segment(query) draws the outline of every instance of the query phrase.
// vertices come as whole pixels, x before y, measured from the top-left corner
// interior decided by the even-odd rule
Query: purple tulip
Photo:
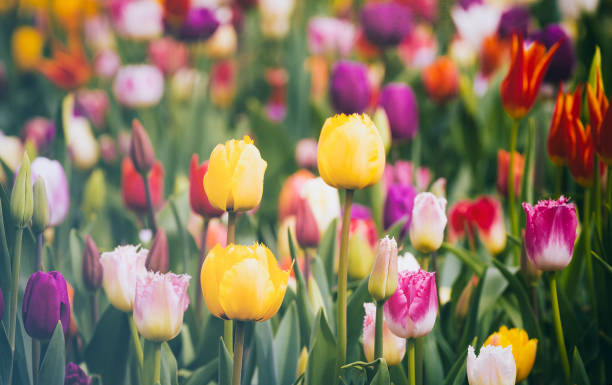
[[[332,102],[334,109],[338,112],[349,114],[354,113],[361,113],[366,109],[370,101],[371,91],[367,73],[367,67],[363,64],[355,62],[342,60],[337,62],[332,73],[330,84],[331,88],[330,90]]]
[[[475,4],[483,4],[483,0],[458,0],[458,4],[464,9],[466,10],[470,8],[470,6],[474,5]]]
[[[503,12],[500,19],[498,30],[498,35],[503,38],[507,38],[511,37],[513,33],[521,33],[525,36],[527,36],[530,17],[530,13],[529,9],[521,6],[514,6]]]
[[[410,9],[394,1],[386,3],[372,3],[367,5],[362,9],[361,16],[362,27],[367,40],[379,46],[385,47],[398,45],[411,31],[412,27],[412,14]]]
[[[54,331],[58,321],[61,321],[64,334],[67,334],[70,323],[70,306],[66,282],[63,276],[58,271],[53,271],[48,273],[42,272],[36,272],[29,279],[27,284],[23,301],[22,312],[23,323],[26,331],[31,337],[39,339],[49,339]]]
[[[216,31],[220,24],[212,11],[206,8],[198,7],[193,7],[188,12],[178,34],[182,39],[190,41],[191,40],[205,40],[211,37]]]
[[[76,364],[72,362],[68,362],[65,367],[65,376],[64,385],[90,385],[92,381],[91,377],[87,376],[85,372]]]
[[[557,200],[540,201],[534,207],[528,203],[522,203],[527,219],[525,233],[525,247],[527,255],[537,268],[541,270],[554,271],[564,269],[571,262],[576,235],[577,216],[574,204],[568,203],[568,199],[562,196]]]
[[[23,128],[22,135],[25,141],[29,140],[33,143],[37,150],[40,152],[53,142],[56,132],[55,124],[52,120],[41,117],[34,117],[27,121]]]
[[[575,55],[571,38],[567,34],[561,26],[557,24],[550,24],[534,36],[535,40],[545,45],[548,49],[560,40],[561,42],[559,48],[555,54],[545,75],[544,80],[549,83],[558,83],[570,79],[573,73],[575,66]]]
[[[416,97],[413,91],[409,85],[401,83],[392,83],[385,86],[382,90],[380,96],[380,104],[384,109],[387,115],[392,135],[392,139],[397,140],[402,140],[411,139],[418,133],[419,120],[418,109]]]
[[[363,205],[355,203],[351,207],[351,219],[358,219],[367,220],[372,218],[371,210],[367,207]]]
[[[402,229],[401,236],[403,237],[408,230],[410,225],[414,200],[419,191],[410,184],[394,184],[389,186],[384,206],[383,219],[383,224],[385,229],[389,229],[395,223],[405,218],[407,219]]]
[[[44,157],[38,157],[31,163],[32,181],[34,183],[39,176],[44,179],[49,210],[49,226],[54,227],[63,222],[67,215],[70,207],[70,201],[68,184],[64,170],[62,166],[58,161],[49,159]]]

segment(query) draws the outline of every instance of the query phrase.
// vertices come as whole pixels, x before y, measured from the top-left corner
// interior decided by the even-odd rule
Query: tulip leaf
[[[278,379],[276,367],[276,358],[274,352],[274,343],[272,330],[269,319],[268,321],[255,323],[255,350],[258,380],[259,384],[277,385]]]
[[[596,260],[601,263],[601,264],[608,272],[612,274],[612,266],[611,266],[596,253],[595,251],[591,250],[591,253]]]
[[[424,375],[426,383],[431,384],[441,384],[444,379],[444,370],[436,342],[435,335],[431,333],[423,337],[424,341]]]
[[[163,342],[161,348],[161,385],[178,385],[178,373],[177,362],[175,357],[172,351],[167,342]]]
[[[479,279],[478,284],[472,294],[469,305],[462,336],[458,345],[459,350],[467,349],[470,339],[477,336],[478,316],[481,299],[485,281],[486,281],[487,270],[486,267]]]
[[[291,385],[295,379],[297,372],[297,364],[300,352],[300,334],[295,332],[299,328],[299,324],[297,308],[294,301],[289,307],[281,321],[274,340],[274,350],[277,358],[276,367],[278,374],[279,384],[284,385]]]
[[[371,380],[370,385],[386,385],[390,384],[390,376],[388,367],[386,361],[382,357],[378,362],[378,364],[374,376]]]
[[[441,249],[448,251],[456,256],[469,267],[478,275],[482,275],[485,267],[483,263],[472,256],[470,252],[461,248],[450,244],[446,242],[444,242],[441,247]]]
[[[305,376],[305,385],[318,385],[332,382],[336,377],[336,363],[335,359],[336,353],[336,342],[325,317],[321,309],[317,314],[314,325],[310,342],[308,361]]]
[[[400,364],[391,366],[389,368],[391,382],[395,384],[408,384],[408,379],[406,375],[403,367],[401,363]]]
[[[329,286],[326,276],[323,264],[318,256],[312,259],[311,266],[311,272],[318,286],[321,296],[323,300],[326,311],[326,315],[329,319],[329,323],[333,325],[335,321],[334,315],[333,308],[334,303],[331,297]]]
[[[296,297],[297,307],[300,323],[301,343],[304,347],[310,339],[310,334],[312,327],[314,318],[312,309],[308,300],[308,295],[304,277],[297,262],[295,247],[290,232],[288,235],[290,252],[293,263],[293,268],[294,270],[297,288]]]
[[[83,258],[82,254],[83,248],[83,243],[78,234],[76,229],[71,229],[69,236],[69,251],[71,263],[72,271],[72,282],[76,289],[81,289],[82,292],[84,287],[82,277],[82,262]]]
[[[8,384],[8,377],[10,369],[12,354],[9,341],[3,324],[0,321],[0,384]]]
[[[398,245],[401,245],[401,233],[408,219],[409,218],[405,217],[397,221],[385,232],[388,236],[393,238],[397,240]]]
[[[231,385],[232,381],[232,376],[233,360],[231,355],[227,349],[224,342],[222,336],[219,340],[219,350],[218,373],[218,385]]]
[[[330,224],[324,233],[318,248],[318,255],[323,264],[324,269],[327,275],[327,281],[330,290],[333,287],[334,283],[333,279],[335,275],[334,272],[334,263],[337,244],[337,219],[334,219]]]
[[[223,320],[212,315],[209,313],[203,330],[200,336],[196,349],[196,357],[192,365],[200,366],[206,364],[215,358],[217,353],[215,349],[211,349],[210,345],[212,341],[218,341],[219,337],[223,336],[224,328]]]
[[[461,380],[464,380],[466,375],[467,353],[468,349],[466,347],[459,356],[451,368],[446,377],[444,381],[443,385],[449,385],[462,384]],[[469,345],[475,347],[478,339],[475,337]]]
[[[572,364],[572,379],[571,383],[577,385],[591,385],[581,357],[577,347],[575,347],[573,351]]]
[[[60,320],[58,323],[49,342],[45,355],[40,365],[39,374],[39,380],[38,384],[43,385],[64,385],[65,367],[65,347],[64,336]]]
[[[362,280],[357,288],[350,296],[348,300],[347,311],[347,320],[349,320],[347,327],[347,332],[348,350],[351,351],[351,344],[358,344],[359,337],[362,331],[362,322],[365,315],[365,311],[363,305],[366,302],[370,300],[370,295],[368,291],[368,283],[369,277]]]
[[[184,385],[196,385],[207,384],[213,380],[217,374],[219,364],[219,360],[220,359],[216,358],[211,361],[205,365],[199,368],[192,373]]]
[[[32,385],[33,381],[31,377],[32,369],[32,356],[31,351],[32,343],[32,339],[27,335],[23,326],[21,312],[19,311],[17,315],[18,319],[16,327],[15,347],[14,370],[14,379],[13,383]]]

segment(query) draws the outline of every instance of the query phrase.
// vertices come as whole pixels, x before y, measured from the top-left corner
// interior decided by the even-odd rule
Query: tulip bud
[[[446,199],[437,197],[431,193],[425,192],[417,195],[414,201],[414,205],[411,222],[409,229],[410,240],[414,248],[423,253],[430,253],[437,250],[441,246],[444,235],[444,231],[447,221],[445,212],[446,204]]]
[[[10,211],[13,219],[18,227],[25,227],[31,219],[33,214],[33,191],[31,177],[30,161],[28,156],[24,153],[22,161],[16,178],[12,190],[10,202]]]
[[[439,178],[434,181],[429,190],[432,193],[439,198],[445,198],[446,196],[446,182],[447,182],[445,178]]]
[[[156,233],[152,243],[151,248],[147,256],[145,263],[145,267],[150,271],[154,271],[162,273],[168,272],[169,266],[169,261],[167,237],[165,232],[163,229],[159,228]]]
[[[90,385],[93,379],[87,375],[78,365],[72,362],[68,362],[65,367],[65,385]]]
[[[349,261],[348,272],[348,276],[352,279],[356,279],[360,280],[368,276],[376,257],[376,250],[378,238],[377,228],[375,223],[369,214],[367,218],[356,218],[352,212],[352,217],[349,226],[349,232],[348,257]]]
[[[383,336],[383,350],[382,354],[384,358],[389,366],[398,365],[402,360],[405,354],[406,348],[406,339],[397,336],[388,328],[387,323],[383,318],[382,334]],[[364,351],[367,361],[374,361],[375,329],[376,307],[374,303],[364,303],[365,316],[363,323],[363,345]]]
[[[135,167],[138,172],[146,175],[152,168],[155,162],[154,150],[149,137],[145,129],[139,121],[135,119],[132,124],[133,129],[130,150],[130,156]]]
[[[480,349],[479,356],[476,356],[472,346],[468,346],[467,369],[467,374],[469,385],[489,385],[493,384],[500,385],[514,385],[516,378],[516,366],[511,345],[505,348],[490,345],[484,346]]]
[[[299,356],[298,360],[297,371],[297,375],[298,377],[304,373],[305,373],[307,365],[308,359],[308,351],[306,347],[307,346],[304,346]]]
[[[3,296],[2,289],[0,289],[0,321],[3,317],[4,311],[4,300]]]
[[[299,201],[296,219],[296,236],[299,246],[303,248],[314,247],[318,247],[320,240],[320,234],[316,219],[308,202],[306,199],[300,199]]]
[[[383,143],[386,153],[388,153],[391,145],[391,131],[389,119],[387,114],[384,108],[380,107],[376,109],[373,117],[373,121],[379,133]]]
[[[85,239],[85,244],[83,252],[82,275],[83,282],[86,288],[91,291],[95,291],[102,286],[103,278],[103,268],[100,262],[100,254],[97,246],[92,238],[88,234]]]
[[[84,196],[82,206],[82,210],[86,217],[91,217],[100,211],[104,207],[106,194],[106,185],[104,173],[101,169],[96,169],[91,174],[87,180],[84,190]]]
[[[42,272],[36,272],[29,279],[26,288],[23,301],[22,312],[23,323],[26,331],[31,337],[42,340],[50,338],[58,322],[61,321],[64,334],[67,334],[70,323],[70,303],[69,301],[66,282],[63,276],[58,271],[53,271],[48,273]]]
[[[39,176],[34,184],[33,191],[33,206],[32,229],[35,234],[42,233],[49,224],[49,210],[44,179]]]
[[[385,301],[397,290],[398,270],[397,255],[398,254],[396,239],[386,236],[379,242],[378,251],[370,276],[368,284],[368,289],[370,294],[375,301]]]

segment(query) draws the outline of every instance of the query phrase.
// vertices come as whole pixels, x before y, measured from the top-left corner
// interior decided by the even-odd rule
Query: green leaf
[[[219,356],[218,367],[218,385],[231,385],[232,379],[233,360],[231,355],[227,349],[224,342],[222,336],[219,340]]]
[[[317,385],[329,383],[334,381],[336,377],[336,342],[322,311],[320,310],[317,314],[314,325],[311,339],[307,366],[305,376],[305,384],[310,385]]]
[[[39,380],[38,384],[43,385],[64,385],[65,367],[65,344],[61,321],[58,322],[47,348],[45,355],[40,365],[39,374]]]
[[[462,336],[458,345],[459,350],[466,349],[471,338],[477,337],[477,324],[479,307],[487,270],[486,269],[479,278],[478,284],[474,290],[471,297]]]
[[[449,372],[444,380],[444,385],[453,385],[459,382],[462,378],[465,378],[467,351],[466,347],[459,356],[451,368]],[[475,337],[470,344],[474,348],[477,342],[477,337]]]
[[[295,332],[299,327],[299,323],[297,309],[295,302],[292,302],[281,321],[274,340],[274,350],[277,358],[276,365],[280,385],[291,385],[295,379],[297,372],[297,364],[300,352],[300,334]]]
[[[444,370],[434,335],[431,333],[421,338],[424,338],[424,357],[423,361],[424,365],[424,375],[426,383],[431,384],[441,384],[444,379]]]
[[[0,380],[0,384],[8,384],[8,377],[10,369],[11,363],[11,354],[12,356],[9,340],[3,325],[0,321]]]
[[[215,358],[207,364],[201,367],[194,371],[184,385],[198,385],[207,384],[213,380],[217,374],[219,363],[218,358]]]
[[[390,376],[388,367],[386,361],[382,357],[378,364],[376,369],[375,374],[370,383],[370,385],[386,385],[390,384]]]
[[[450,252],[456,256],[469,267],[478,275],[481,276],[486,266],[482,262],[478,260],[468,251],[456,246],[450,244],[445,241],[442,245],[441,249]]]
[[[327,281],[330,291],[333,286],[335,253],[337,245],[337,219],[334,219],[330,224],[324,233],[318,248],[318,256],[321,260],[325,271],[327,275]]]
[[[612,266],[611,266],[596,253],[595,251],[591,250],[591,254],[594,256],[597,261],[601,263],[604,268],[610,273],[612,273]]]
[[[347,320],[350,320],[347,324],[347,332],[348,350],[351,351],[351,344],[359,344],[359,337],[362,331],[362,323],[365,313],[363,305],[364,303],[369,301],[371,297],[368,291],[368,283],[369,277],[367,277],[363,280],[362,280],[357,288],[350,296],[348,300],[347,311]]]
[[[257,322],[255,325],[255,351],[257,364],[258,384],[266,384],[275,385],[278,383],[276,367],[276,358],[274,352],[274,343],[272,329],[269,320],[264,322]]]
[[[333,300],[331,297],[329,286],[326,276],[325,269],[321,260],[319,257],[314,257],[311,262],[311,271],[312,275],[315,280],[320,292],[321,296],[323,300],[326,311],[326,315],[330,324],[334,324],[335,320],[333,308],[334,305]]]
[[[399,245],[400,243],[400,239],[401,239],[400,235],[403,228],[406,223],[408,218],[404,218],[394,223],[385,233],[391,237],[395,238],[397,241]]]
[[[72,281],[77,289],[84,289],[82,278],[82,258],[83,243],[78,234],[76,229],[71,229],[69,236],[69,246],[70,256],[72,271]]]
[[[297,289],[296,296],[297,308],[300,322],[301,344],[304,346],[310,339],[310,334],[313,323],[313,318],[314,318],[312,309],[308,300],[308,295],[304,277],[297,262],[295,248],[291,235],[292,234],[288,234],[290,252],[293,263],[293,267],[295,275]]]
[[[177,362],[175,357],[172,351],[167,342],[163,342],[161,348],[161,385],[178,385],[178,373]]]
[[[212,341],[218,341],[221,336],[223,336],[224,328],[224,321],[208,313],[208,317],[198,343],[196,350],[196,358],[192,364],[192,365],[201,366],[206,364],[215,358],[218,352],[210,347]]]
[[[590,381],[584,366],[584,364],[576,346],[573,351],[572,366],[572,384],[579,385],[590,385]]]
[[[20,310],[17,315],[17,319],[15,343],[14,374],[15,378],[12,380],[18,379],[17,383],[21,384],[25,383],[30,385],[34,382],[31,377],[32,369],[32,356],[31,352],[32,340],[26,333],[23,324]]]

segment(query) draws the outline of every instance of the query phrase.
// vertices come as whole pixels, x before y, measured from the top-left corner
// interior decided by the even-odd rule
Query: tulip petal
[[[231,189],[233,200],[233,210],[251,209],[260,203],[263,192],[263,181],[267,163],[261,157],[259,150],[253,144],[249,144],[244,147],[236,164],[231,181]]]
[[[217,244],[208,254],[203,264],[200,275],[202,292],[206,305],[211,313],[216,316],[221,318],[225,318],[225,313],[219,301],[219,277],[222,277],[228,265],[225,263],[227,259],[227,254],[224,248]]]
[[[208,170],[204,177],[204,188],[211,204],[216,208],[225,211],[228,207],[228,203],[234,203],[232,202],[228,202],[231,189],[231,185],[230,182],[232,173],[230,167],[229,156],[225,146],[218,144],[211,153]]]

